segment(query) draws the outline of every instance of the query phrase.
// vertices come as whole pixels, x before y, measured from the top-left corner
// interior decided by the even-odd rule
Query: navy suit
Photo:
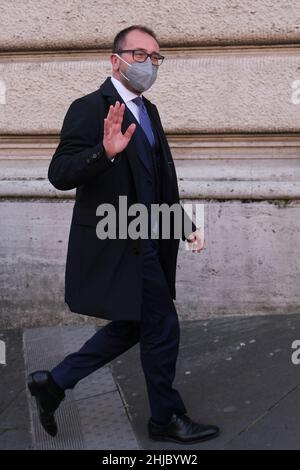
[[[176,363],[179,348],[180,330],[178,317],[166,277],[160,261],[160,245],[158,240],[147,239],[142,241],[143,262],[142,277],[142,300],[140,321],[130,320],[114,320],[96,332],[94,336],[85,343],[79,351],[69,355],[51,371],[54,380],[64,389],[73,388],[79,380],[111,361],[140,341],[140,358],[146,382],[152,419],[157,422],[168,422],[173,413],[182,414],[187,412],[179,393],[171,386],[175,377]],[[140,181],[141,195],[140,201],[150,208],[150,203],[162,201],[164,197],[162,192],[169,192],[172,188],[162,188],[161,170],[162,156],[160,152],[159,139],[154,127],[155,144],[152,148],[138,122],[132,117],[137,125],[136,136],[137,151],[141,157],[138,164],[138,172]]]

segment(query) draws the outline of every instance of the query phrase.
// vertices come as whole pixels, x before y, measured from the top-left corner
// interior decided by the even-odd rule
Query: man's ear
[[[116,55],[112,53],[110,56],[110,60],[114,71],[115,69],[116,71],[116,64],[118,63]]]

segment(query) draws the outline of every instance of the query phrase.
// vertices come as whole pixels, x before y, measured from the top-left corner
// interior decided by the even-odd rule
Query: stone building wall
[[[52,187],[46,178],[49,161],[57,145],[64,114],[73,100],[98,88],[111,71],[109,56],[113,38],[118,31],[132,24],[141,24],[151,27],[157,34],[165,60],[155,84],[145,95],[157,105],[175,161],[182,201],[204,203],[205,212],[205,251],[200,254],[187,253],[181,243],[177,274],[177,306],[181,319],[193,319],[229,314],[297,313],[300,306],[299,271],[300,185],[300,108],[298,92],[300,85],[300,1],[234,0],[133,1],[73,0],[66,1],[2,0],[0,6],[0,258],[1,268],[0,326],[15,326],[79,322],[87,319],[69,312],[64,302],[64,273],[68,234],[74,200],[74,191],[61,192]]]

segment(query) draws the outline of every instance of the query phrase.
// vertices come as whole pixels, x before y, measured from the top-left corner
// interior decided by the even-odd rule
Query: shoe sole
[[[178,440],[174,438],[163,436],[164,435],[158,436],[152,436],[150,433],[149,436],[152,440],[159,441],[169,441],[184,445],[189,444],[193,444],[210,440],[219,436],[220,432],[221,431],[217,432],[217,433],[207,437],[195,439],[194,440],[186,441]]]

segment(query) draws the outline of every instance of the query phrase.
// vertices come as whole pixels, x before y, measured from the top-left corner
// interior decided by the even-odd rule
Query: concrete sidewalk
[[[287,316],[275,315],[255,317],[230,317],[181,323],[181,345],[177,365],[177,373],[174,385],[181,393],[191,418],[220,426],[222,434],[212,441],[186,446],[169,442],[161,443],[149,439],[146,425],[150,412],[144,378],[139,358],[139,344],[80,382],[72,391],[68,389],[66,399],[56,413],[59,430],[57,437],[53,438],[43,431],[39,423],[34,401],[25,388],[25,378],[28,372],[37,369],[49,369],[67,354],[76,350],[96,331],[92,326],[49,327],[21,330],[7,330],[0,332],[0,339],[5,341],[7,349],[7,366],[0,365],[0,449],[102,449],[106,450],[205,449],[300,449],[300,367],[291,363],[291,343],[300,338],[300,314]]]

